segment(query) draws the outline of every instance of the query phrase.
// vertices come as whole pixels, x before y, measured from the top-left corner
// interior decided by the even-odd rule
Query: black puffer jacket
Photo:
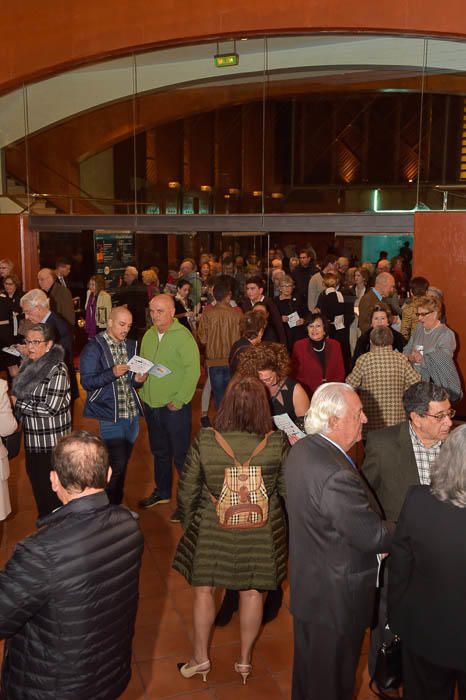
[[[130,679],[131,646],[138,601],[138,582],[143,540],[138,524],[129,510],[119,506],[110,506],[104,491],[74,500],[40,521],[38,532],[19,543],[11,559],[0,576],[0,636],[7,639],[3,671],[3,682],[8,700],[114,700],[122,694]]]

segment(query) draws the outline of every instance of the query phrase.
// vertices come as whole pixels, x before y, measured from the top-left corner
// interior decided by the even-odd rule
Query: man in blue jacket
[[[142,406],[136,390],[144,382],[146,375],[135,374],[129,370],[128,362],[136,353],[136,341],[127,337],[132,325],[132,315],[126,307],[115,307],[110,314],[106,331],[98,334],[94,340],[90,340],[81,353],[80,362],[81,384],[88,393],[84,409],[84,416],[98,419],[102,438],[108,448],[112,474],[107,490],[110,503],[118,504],[122,502],[127,465],[129,461],[134,443],[139,433],[139,417],[142,413]]]

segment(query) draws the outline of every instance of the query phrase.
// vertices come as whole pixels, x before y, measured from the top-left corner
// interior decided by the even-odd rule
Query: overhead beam
[[[310,232],[334,232],[367,235],[413,234],[414,213],[367,213],[327,214],[316,214],[312,215],[300,214],[285,215],[277,214],[253,215],[170,215],[116,215],[112,216],[98,215],[77,215],[31,216],[29,227],[32,231],[64,232],[88,230],[129,230],[141,233],[182,234],[204,231],[229,231]]]

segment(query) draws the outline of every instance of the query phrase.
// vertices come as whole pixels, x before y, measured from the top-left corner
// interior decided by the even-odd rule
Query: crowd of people
[[[378,262],[351,266],[347,257],[328,254],[319,262],[312,248],[285,252],[274,246],[264,266],[255,254],[186,259],[162,281],[158,269],[125,268],[122,286],[108,291],[101,276],[90,277],[81,324],[88,339],[79,357],[80,384],[86,393],[83,415],[96,420],[96,435],[72,432],[75,400],[79,394],[75,365],[75,308],[67,280],[71,266],[64,258],[38,272],[38,286],[24,293],[10,261],[0,260],[0,331],[3,342],[0,358],[7,382],[0,379],[0,435],[9,435],[21,424],[27,470],[39,516],[39,537],[27,539],[0,576],[0,630],[11,656],[3,671],[5,698],[115,700],[127,684],[142,544],[135,518],[123,507],[127,467],[144,418],[154,465],[154,488],[138,500],[140,510],[173,503],[170,521],[183,527],[172,566],[194,587],[192,656],[178,667],[182,676],[209,675],[209,643],[213,624],[226,624],[239,604],[240,651],[233,667],[245,684],[252,671],[253,650],[262,624],[278,613],[289,565],[290,611],[294,620],[293,700],[351,700],[365,629],[372,626],[369,671],[375,678],[378,649],[399,634],[403,641],[404,689],[407,700],[449,698],[456,682],[462,699],[466,698],[466,670],[459,645],[464,635],[459,618],[463,551],[462,524],[466,511],[466,465],[463,426],[452,431],[455,404],[463,395],[455,360],[456,336],[447,325],[442,293],[421,276],[412,277],[409,245],[392,260],[382,251]],[[50,648],[66,648],[72,692],[52,684],[58,669],[46,652],[41,630],[54,637]],[[102,548],[120,542],[115,558],[102,552],[101,575],[90,565],[92,544],[81,547],[75,524]],[[0,518],[10,515],[6,448],[0,454]],[[65,637],[58,618],[68,610],[83,618],[76,645]],[[26,678],[19,659],[29,634],[36,639],[32,674]],[[104,637],[119,648],[111,664],[95,663],[97,643]],[[197,387],[201,388],[200,425],[192,425],[192,403]],[[90,608],[103,600],[100,630],[92,630]],[[362,439],[365,457],[358,466],[349,452]],[[87,634],[92,640],[88,653],[74,664]],[[227,590],[220,611],[215,610],[215,589]],[[44,571],[61,577],[57,596]],[[449,644],[438,644],[438,630],[449,636]],[[46,670],[50,682],[41,688],[38,678]],[[131,562],[124,573],[116,556]],[[124,574],[127,587],[112,585]],[[122,615],[126,590],[131,603]],[[179,475],[175,494],[172,465]],[[382,693],[398,693],[397,689],[378,687]],[[446,586],[456,592],[446,601]],[[112,622],[112,608],[121,619]]]

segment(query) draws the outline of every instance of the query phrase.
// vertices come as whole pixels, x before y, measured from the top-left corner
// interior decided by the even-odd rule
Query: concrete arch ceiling
[[[380,81],[401,76],[419,81],[416,88],[420,90],[424,64],[426,77],[439,76],[466,76],[466,43],[446,40],[385,36],[323,34],[315,36],[258,38],[235,42],[240,57],[239,66],[219,69],[214,66],[213,57],[218,50],[227,53],[233,51],[233,41],[166,49],[105,61],[56,75],[0,97],[0,148],[7,145],[78,115],[138,95],[178,88],[185,89],[205,85],[216,86],[240,84],[262,84],[266,74],[268,83],[316,78],[322,81],[331,80],[337,89],[366,80],[372,81],[375,89],[380,89]],[[463,80],[456,90],[461,91]]]

